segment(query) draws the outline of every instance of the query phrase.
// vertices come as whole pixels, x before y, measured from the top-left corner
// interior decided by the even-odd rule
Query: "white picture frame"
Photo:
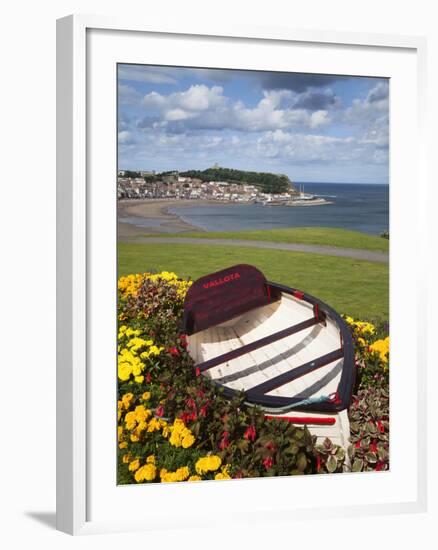
[[[74,15],[58,20],[57,29],[57,378],[57,528],[72,535],[119,530],[164,528],[158,517],[128,519],[103,511],[94,518],[90,511],[93,506],[90,488],[93,483],[94,430],[90,426],[90,412],[97,397],[93,377],[93,352],[89,346],[96,338],[111,337],[111,324],[98,335],[95,329],[96,306],[101,305],[103,312],[105,295],[113,305],[112,282],[102,286],[101,294],[91,309],[95,287],[92,270],[98,220],[110,228],[115,224],[115,212],[111,195],[97,208],[92,184],[95,167],[89,162],[93,141],[90,137],[90,103],[92,96],[94,52],[129,34],[137,40],[146,37],[189,44],[191,40],[202,40],[205,45],[218,39],[226,50],[237,43],[247,45],[259,44],[264,47],[296,45],[305,50],[313,46],[358,52],[375,57],[392,52],[409,57],[415,77],[410,98],[409,130],[415,132],[416,149],[411,155],[406,176],[397,170],[397,159],[393,160],[391,176],[415,178],[418,182],[415,215],[418,225],[411,228],[411,237],[403,232],[404,198],[396,193],[391,199],[391,224],[401,235],[391,240],[391,264],[404,261],[400,241],[424,242],[426,221],[420,213],[425,212],[425,146],[424,142],[425,100],[425,39],[415,37],[267,28],[233,27],[232,31],[213,28],[179,28],[177,24],[153,28],[142,22],[102,17]],[[234,480],[230,483],[182,484],[162,490],[161,486],[118,488],[126,498],[128,489],[136,491],[136,503],[146,498],[145,492],[151,489],[157,502],[171,500],[179,505],[187,499],[203,498],[210,493],[217,505],[239,497],[248,505],[237,519],[286,519],[292,509],[296,519],[351,515],[425,511],[426,507],[426,391],[426,347],[424,337],[420,346],[419,327],[415,322],[415,344],[413,351],[416,368],[412,413],[418,446],[415,450],[415,470],[407,484],[409,491],[401,500],[386,498],[354,502],[352,506],[342,500],[329,508],[323,504],[313,508],[279,497],[277,504],[259,508],[251,506],[263,482],[263,490],[278,494],[279,483],[288,485],[291,480]],[[424,244],[416,248],[417,264],[396,279],[391,273],[391,314],[397,323],[396,297],[410,281],[414,312],[419,308],[418,295],[425,296],[427,290],[421,267],[425,260]],[[114,262],[115,252],[112,240],[99,251],[99,263],[103,265]],[[114,418],[108,418],[100,441],[103,450],[114,429]],[[337,490],[340,485],[339,476],[323,476],[326,492]],[[188,523],[186,516],[177,519],[175,509],[169,508],[166,514],[166,526],[173,518],[175,527]],[[167,48],[165,58],[177,65],[182,63],[174,50]],[[391,357],[406,362],[404,349],[391,350]],[[391,387],[397,397],[406,381],[398,387],[398,372]],[[200,516],[192,525],[210,526],[208,517]],[[120,62],[127,62],[131,47],[127,41]],[[295,487],[305,490],[306,479],[294,479]],[[100,47],[92,32],[100,33],[106,42]],[[343,481],[340,496],[353,482],[351,478]],[[108,165],[109,175],[116,165],[116,158],[110,158]],[[398,340],[402,346],[403,330],[400,326]],[[105,129],[91,125],[104,137]],[[102,492],[101,501],[114,497]],[[400,141],[400,155],[408,144]],[[396,402],[391,414],[401,410]],[[328,63],[330,73],[336,72],[333,64]],[[107,149],[102,138],[102,150],[106,153],[112,149]],[[369,474],[357,474],[367,477],[367,483],[372,484]],[[114,119],[108,122],[114,130],[115,112]],[[397,127],[398,121],[392,118],[391,123]],[[112,478],[102,476],[103,483]],[[110,387],[104,382],[102,391]],[[110,65],[115,59],[107,57]]]

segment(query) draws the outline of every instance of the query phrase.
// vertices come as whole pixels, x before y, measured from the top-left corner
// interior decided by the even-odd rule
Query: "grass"
[[[119,243],[118,254],[119,276],[131,273],[169,271],[174,271],[181,277],[189,277],[193,279],[239,263],[246,263],[257,266],[270,280],[297,288],[314,295],[331,305],[338,311],[357,318],[371,320],[382,319],[387,320],[389,313],[389,269],[387,265],[345,258],[297,252],[201,244],[194,245],[159,243]]]
[[[389,251],[389,240],[359,232],[335,228],[313,227],[305,227],[303,228],[292,228],[265,230],[239,231],[223,232],[189,232],[170,234],[154,234],[153,237],[193,237],[211,239],[217,238],[224,239],[255,240],[282,243],[292,243],[322,245],[346,248],[362,249],[380,251]]]

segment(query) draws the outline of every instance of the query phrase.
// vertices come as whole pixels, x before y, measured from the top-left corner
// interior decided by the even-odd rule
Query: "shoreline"
[[[229,201],[225,202],[205,199],[190,200],[182,199],[122,199],[117,201],[118,235],[118,240],[135,240],[148,234],[184,233],[189,232],[208,232],[203,228],[186,221],[180,216],[168,210],[173,207],[214,205],[215,206],[227,206],[231,204],[238,206],[243,203]],[[333,203],[324,199],[316,201],[300,201],[296,204],[272,205],[276,207],[280,206],[289,207],[305,207],[326,205]]]
[[[204,205],[217,204],[217,201],[207,200],[198,200],[194,201],[190,200],[170,199],[124,199],[118,201],[117,205],[118,227],[118,239],[121,240],[127,239],[128,240],[143,236],[145,234],[155,233],[159,234],[168,233],[182,233],[190,231],[203,232],[205,229],[185,221],[176,214],[169,212],[169,209],[174,206]]]

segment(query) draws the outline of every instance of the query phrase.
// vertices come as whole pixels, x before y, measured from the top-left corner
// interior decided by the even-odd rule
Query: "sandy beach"
[[[174,206],[218,204],[217,201],[199,200],[194,201],[188,200],[173,200],[147,199],[143,200],[136,199],[132,200],[122,200],[118,201],[118,236],[119,240],[128,240],[135,239],[145,234],[158,233],[172,233],[192,231],[203,231],[200,228],[184,221],[178,216],[169,212],[168,209]]]

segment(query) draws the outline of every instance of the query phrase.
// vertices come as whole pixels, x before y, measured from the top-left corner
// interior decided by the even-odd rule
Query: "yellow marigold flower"
[[[170,429],[171,434],[169,440],[170,444],[176,447],[184,446],[184,448],[188,448],[193,444],[195,440],[190,430],[185,426],[184,422],[180,419],[176,419]],[[168,430],[163,429],[163,436],[167,438]]]
[[[200,481],[202,478],[200,476],[196,475],[193,475],[188,478],[188,481]]]
[[[187,434],[182,440],[182,447],[184,448],[188,448],[192,446],[195,441],[195,437],[191,434]]]
[[[151,395],[151,393],[147,391],[142,394],[142,399],[146,401],[150,399]]]
[[[145,351],[141,353],[140,356],[143,359],[148,359],[150,355],[149,352]]]
[[[131,455],[128,453],[124,455],[123,454],[122,461],[122,462],[126,464],[127,463],[129,463],[131,459]]]
[[[121,400],[123,405],[126,409],[128,409],[132,400],[134,396],[132,393],[128,393],[123,395]]]
[[[160,352],[165,348],[161,347],[160,348],[154,345],[149,348],[149,354],[152,355],[159,355],[160,353]]]
[[[161,427],[159,420],[155,418],[152,418],[149,423],[148,426],[147,431],[150,432],[158,431],[162,428]]]
[[[153,455],[149,455],[146,460],[146,463],[150,463],[154,464],[155,462],[155,456]]]
[[[122,426],[118,426],[118,440],[120,440],[123,433],[123,428]]]
[[[159,473],[161,479],[166,475],[168,471],[167,470],[166,468],[162,468],[160,471],[160,475]]]
[[[125,416],[125,422],[126,428],[130,431],[134,429],[137,423],[137,418],[136,411],[129,411]]]
[[[170,472],[163,468],[160,473],[160,478],[162,482],[178,482],[186,480],[190,474],[188,467],[184,466],[179,468],[174,472]]]
[[[136,381],[134,382],[141,384],[143,382],[144,378],[144,376],[142,375],[140,376],[135,376],[134,380]]]
[[[119,443],[119,449],[125,449],[127,446],[128,445],[126,441],[122,441],[124,442]]]
[[[198,460],[195,465],[196,472],[201,475],[210,471],[216,471],[220,467],[222,462],[220,457],[216,455],[209,455]]]
[[[135,479],[137,482],[148,481],[152,481],[155,479],[157,470],[154,464],[145,464],[145,465],[138,469],[135,474]]]
[[[140,463],[139,459],[135,459],[135,460],[129,463],[129,467],[128,467],[130,471],[134,471],[138,469],[140,465]]]
[[[130,440],[133,442],[137,442],[139,441],[139,437],[138,435],[133,433],[133,434],[130,435]]]
[[[124,362],[118,365],[118,375],[119,379],[123,381],[127,381],[128,380],[130,376],[132,371],[132,367],[129,363],[125,362]]]
[[[226,465],[221,468],[221,472],[218,472],[215,476],[215,480],[231,479],[231,477],[229,474],[229,465]]]
[[[176,447],[180,447],[182,443],[179,435],[177,432],[173,431],[169,439],[170,444]]]
[[[147,422],[141,420],[137,426],[136,431],[137,433],[141,433],[141,432],[146,430],[148,426]]]
[[[132,374],[133,374],[135,379],[140,376],[141,373],[143,368],[143,365],[139,364],[134,364],[132,368]]]
[[[366,322],[356,321],[354,324],[355,328],[356,327],[360,333],[365,334],[372,334],[375,332],[375,328],[373,324]]]
[[[183,466],[183,467],[178,468],[176,472],[177,475],[180,479],[180,481],[184,481],[185,480],[189,477],[190,473],[189,469],[187,466]]]
[[[386,337],[386,338],[382,340],[378,340],[369,346],[369,351],[374,352],[378,353],[383,363],[387,363],[388,361],[389,347],[389,337]]]
[[[152,414],[150,410],[146,409],[144,405],[137,405],[134,411],[137,422],[144,421],[148,420]]]

